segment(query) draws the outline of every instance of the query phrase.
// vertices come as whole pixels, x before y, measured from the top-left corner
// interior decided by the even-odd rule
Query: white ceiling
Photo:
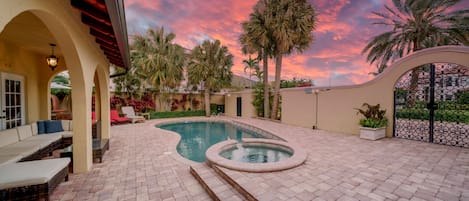
[[[51,47],[48,45],[51,43],[57,44],[55,39],[47,28],[41,20],[29,12],[26,12],[21,14],[16,17],[10,22],[0,34],[0,40],[3,40],[21,47],[21,48],[45,55],[49,55],[51,52]],[[58,44],[54,49],[54,53],[57,55],[61,55],[60,50],[60,45]]]

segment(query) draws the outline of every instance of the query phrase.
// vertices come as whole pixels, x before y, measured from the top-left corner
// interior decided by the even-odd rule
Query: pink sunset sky
[[[284,57],[282,69],[282,79],[301,78],[312,79],[317,86],[344,85],[363,83],[373,78],[368,72],[376,71],[376,67],[366,62],[365,55],[360,54],[363,48],[372,37],[389,29],[381,25],[373,25],[375,18],[371,11],[383,11],[385,4],[391,5],[391,0],[308,0],[316,9],[318,22],[313,35],[315,39],[309,49],[300,54],[294,54]],[[242,54],[238,38],[242,31],[241,24],[248,19],[256,0],[125,0],[127,24],[129,35],[143,34],[150,28],[164,27],[165,31],[169,31],[176,34],[175,42],[188,49],[192,48],[207,39],[214,40],[219,39],[223,45],[227,46],[234,59],[233,73],[241,76],[248,77],[244,70],[243,60],[249,57]],[[274,72],[274,65],[271,61],[269,68],[269,81],[273,81]],[[469,0],[464,0],[455,8],[469,8]]]

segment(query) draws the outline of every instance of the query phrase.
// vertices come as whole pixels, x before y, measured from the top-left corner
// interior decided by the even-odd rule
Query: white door
[[[7,73],[0,73],[1,81],[0,85],[1,97],[0,103],[1,108],[0,113],[0,130],[8,129],[16,127],[25,124],[25,117],[24,94],[24,78],[23,76]]]

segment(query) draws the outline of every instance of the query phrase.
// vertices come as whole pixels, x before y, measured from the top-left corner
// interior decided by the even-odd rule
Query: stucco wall
[[[80,13],[70,5],[70,1],[56,0],[25,0],[19,1],[0,0],[0,33],[2,33],[11,21],[17,16],[24,12],[28,12],[40,19],[56,41],[43,41],[46,46],[51,42],[56,42],[61,51],[61,61],[59,61],[59,68],[55,71],[69,70],[72,86],[72,108],[73,112],[74,172],[88,171],[92,166],[91,147],[91,95],[94,75],[97,68],[102,68],[100,79],[108,79],[109,73],[109,63],[93,37],[89,33],[89,28],[81,22]],[[50,117],[49,82],[55,74],[46,65],[44,59],[46,55],[38,55],[20,47],[10,46],[0,39],[0,65],[0,70],[25,75],[26,88],[25,88],[27,123],[40,119],[46,119]],[[108,94],[109,82],[105,80],[100,86],[102,94],[107,100],[102,103],[101,108],[109,108]],[[109,132],[109,125],[104,123],[102,131]],[[109,136],[109,133],[103,135]]]
[[[393,118],[393,97],[394,85],[403,74],[415,67],[429,63],[453,63],[465,66],[469,66],[469,47],[459,46],[444,46],[420,51],[399,60],[389,67],[384,72],[374,79],[363,84],[351,86],[346,86],[327,88],[312,88],[313,94],[306,94],[304,89],[285,89],[281,91],[282,99],[282,123],[306,127],[311,127],[316,123],[315,113],[318,113],[317,125],[319,129],[355,134],[359,134],[359,127],[358,122],[361,116],[357,115],[355,108],[359,108],[365,102],[371,104],[380,104],[382,108],[387,110],[386,117],[390,120],[385,134],[389,137],[392,136]],[[318,107],[317,112],[315,99],[316,94],[318,99]]]
[[[227,116],[236,117],[237,115],[237,97],[241,97],[242,104],[241,111],[241,116],[244,117],[256,117],[256,114],[255,109],[252,104],[253,98],[253,94],[251,90],[244,90],[246,91],[236,92],[232,92],[228,95],[225,96],[225,115]]]

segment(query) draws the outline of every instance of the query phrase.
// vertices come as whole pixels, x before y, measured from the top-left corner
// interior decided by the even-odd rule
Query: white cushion
[[[5,131],[0,131],[0,147],[11,144],[15,143],[19,141],[19,138],[18,133],[16,128],[12,128],[14,129],[3,130]]]
[[[63,138],[73,137],[73,132],[71,131],[64,131],[59,133],[61,134]]]
[[[0,189],[5,189],[9,188],[25,186],[41,184],[47,183],[48,181],[66,167],[67,167],[70,162],[70,158],[55,158],[57,159],[40,160],[24,162],[7,164],[0,166]]]
[[[27,143],[25,142],[27,141],[22,141],[26,143],[22,143],[21,144],[20,146],[19,143],[12,144],[16,146],[9,145],[4,147],[1,147],[0,150],[0,155],[20,155],[21,157],[25,157],[30,155],[36,152],[42,147],[42,143],[41,141],[37,141],[32,143]],[[25,146],[27,144],[30,146]],[[18,146],[15,145],[18,144]]]
[[[22,158],[22,156],[20,155],[0,155],[0,166],[10,163],[14,163],[21,160]]]
[[[62,137],[63,136],[59,133],[55,133],[51,134],[43,134],[31,137],[21,142],[32,141],[38,141],[35,143],[38,143],[41,148],[47,147],[48,146],[52,143],[56,141],[61,139]]]
[[[33,136],[38,135],[38,131],[37,122],[33,122],[32,124],[31,122],[31,129]]]
[[[70,129],[70,120],[61,120],[63,130],[65,131],[69,131]]]
[[[28,138],[33,136],[31,126],[29,125],[26,125],[22,126],[16,127],[18,134],[20,140],[24,140]]]

